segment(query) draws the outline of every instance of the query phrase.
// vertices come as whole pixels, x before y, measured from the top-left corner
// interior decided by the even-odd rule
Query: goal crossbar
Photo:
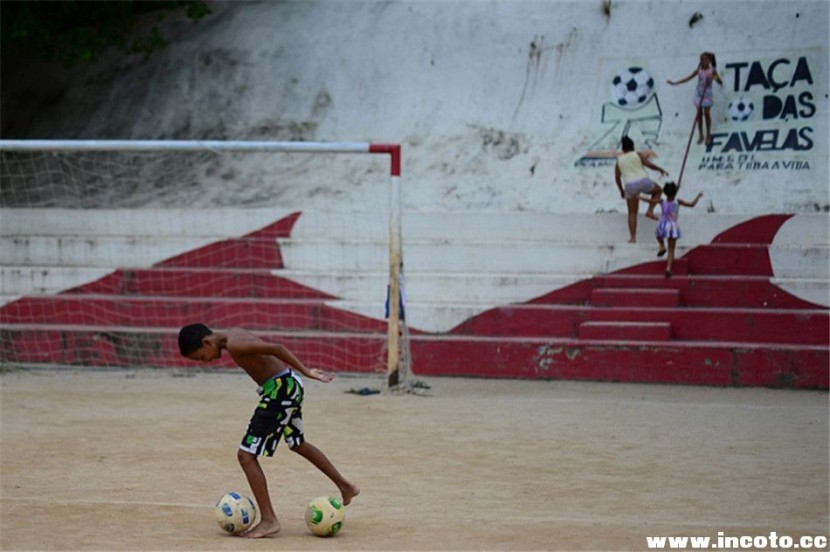
[[[0,140],[0,151],[17,152],[158,152],[162,151],[185,152],[211,151],[218,152],[326,153],[333,154],[386,154],[390,156],[390,175],[391,179],[389,219],[389,298],[387,372],[388,386],[393,387],[399,383],[401,342],[400,303],[401,292],[400,283],[402,260],[401,231],[401,193],[400,186],[401,164],[401,146],[397,144],[377,144],[365,142],[329,142],[198,140],[82,140],[36,139],[32,140]]]
[[[44,139],[42,140],[0,140],[0,150],[21,152],[44,151],[58,152],[63,151],[131,151],[135,152],[166,151],[245,151],[297,153],[356,153],[387,154],[391,156],[390,175],[400,176],[400,160],[401,148],[399,144],[378,144],[363,142],[321,142],[202,140],[60,140]]]

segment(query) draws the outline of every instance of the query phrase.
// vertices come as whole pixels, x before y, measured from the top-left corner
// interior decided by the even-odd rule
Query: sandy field
[[[342,375],[330,384],[306,382],[305,433],[363,492],[348,508],[344,530],[331,540],[311,536],[302,520],[306,502],[336,489],[324,476],[282,444],[275,457],[262,460],[283,530],[274,538],[253,541],[225,535],[213,520],[213,503],[232,488],[251,495],[234,455],[256,400],[253,383],[235,371],[88,370],[5,370],[0,377],[2,550],[645,550],[647,536],[777,535],[826,535],[828,531],[828,394],[819,392],[557,382],[428,378],[429,396],[348,393],[349,389],[382,388],[381,377]]]

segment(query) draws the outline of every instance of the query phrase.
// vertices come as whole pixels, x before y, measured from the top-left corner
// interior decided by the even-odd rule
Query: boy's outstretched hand
[[[334,379],[334,374],[328,373],[323,371],[316,368],[311,368],[308,372],[308,376],[312,379],[328,383]]]

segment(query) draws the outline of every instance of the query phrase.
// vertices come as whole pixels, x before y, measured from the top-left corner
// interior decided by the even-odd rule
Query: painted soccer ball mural
[[[645,70],[640,67],[629,67],[620,71],[613,77],[611,85],[611,93],[614,103],[625,108],[633,108],[644,104],[651,96],[654,92],[654,80]]]
[[[743,97],[739,97],[731,101],[728,107],[729,115],[733,121],[746,121],[751,115],[754,109],[754,106],[751,100]]]

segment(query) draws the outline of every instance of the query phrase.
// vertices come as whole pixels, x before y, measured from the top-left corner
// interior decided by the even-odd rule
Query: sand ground
[[[717,536],[720,530],[726,535],[824,535],[828,534],[828,393],[816,392],[559,382],[427,378],[429,396],[383,394],[364,396],[347,393],[348,389],[382,388],[381,377],[343,375],[330,384],[308,382],[304,415],[307,438],[328,455],[363,491],[349,508],[343,531],[332,540],[313,537],[303,523],[304,506],[312,497],[336,491],[325,477],[282,444],[275,457],[263,461],[283,531],[275,538],[251,541],[225,535],[213,520],[212,505],[231,488],[251,494],[235,458],[237,445],[256,400],[252,383],[243,374],[231,371],[91,370],[8,370],[0,376],[2,550],[644,550],[647,535]]]

